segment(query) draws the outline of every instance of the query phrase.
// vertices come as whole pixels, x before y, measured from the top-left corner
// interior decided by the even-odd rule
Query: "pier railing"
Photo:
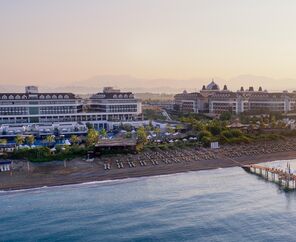
[[[241,167],[248,172],[258,175],[269,181],[276,183],[281,187],[286,188],[284,189],[295,190],[296,188],[296,175],[292,173],[291,173],[289,164],[287,164],[287,171],[281,168],[276,168],[263,166],[261,165],[254,164],[252,165],[245,165]]]

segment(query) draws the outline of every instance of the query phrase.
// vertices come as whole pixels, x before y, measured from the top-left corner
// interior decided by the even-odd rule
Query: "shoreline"
[[[142,177],[166,175],[194,171],[201,171],[222,168],[238,167],[241,165],[269,162],[280,160],[287,160],[296,159],[296,151],[284,151],[286,152],[281,152],[249,156],[244,156],[237,158],[219,157],[215,159],[194,161],[188,162],[183,161],[179,163],[173,163],[168,165],[162,164],[155,166],[149,165],[144,167],[140,167],[119,169],[112,169],[108,171],[102,169],[102,165],[100,162],[86,163],[80,160],[67,162],[70,164],[68,168],[63,168],[63,162],[58,162],[54,165],[47,166],[47,164],[37,165],[32,172],[27,172],[23,171],[19,172],[7,173],[0,174],[0,191],[7,191],[22,190],[46,187],[73,185],[91,182],[109,181],[130,178],[138,178]]]

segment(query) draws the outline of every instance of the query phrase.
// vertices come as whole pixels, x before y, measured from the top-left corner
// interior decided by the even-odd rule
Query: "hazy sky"
[[[8,83],[13,84],[33,83],[38,84],[65,84],[99,75],[117,75],[127,74],[144,78],[163,78],[186,79],[203,77],[207,79],[216,76],[227,79],[242,74],[249,74],[280,78],[296,78],[296,0],[290,0],[103,0],[0,0],[0,84]],[[269,83],[273,87],[281,87],[281,83]]]

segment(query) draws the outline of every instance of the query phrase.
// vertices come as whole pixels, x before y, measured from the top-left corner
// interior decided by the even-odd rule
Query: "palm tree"
[[[27,135],[26,141],[29,145],[33,145],[35,141],[35,139],[34,135],[29,135],[28,137]]]
[[[76,145],[80,142],[80,138],[76,135],[72,135],[70,138],[70,142],[75,145]]]
[[[0,144],[5,145],[7,144],[7,140],[5,139],[0,139]]]
[[[103,128],[100,132],[100,134],[102,137],[106,137],[107,135],[107,131]]]
[[[44,139],[45,143],[47,143],[47,145],[51,144],[51,143],[55,142],[55,136],[53,135],[49,135],[45,137],[47,138]]]
[[[16,145],[18,145],[19,146],[23,144],[25,140],[25,137],[20,135],[17,135],[15,138]]]

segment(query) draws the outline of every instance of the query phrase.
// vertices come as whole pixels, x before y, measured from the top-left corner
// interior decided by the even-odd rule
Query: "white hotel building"
[[[245,112],[258,114],[268,112],[277,112],[281,113],[296,112],[296,92],[271,92],[263,91],[261,87],[256,91],[252,86],[246,90],[242,87],[239,91],[235,92],[228,90],[226,84],[222,89],[213,81],[208,85],[203,87],[200,92],[190,93],[185,92],[175,95],[175,110],[183,112],[192,112],[197,113],[202,112],[216,114],[220,114],[224,112],[230,112],[238,114]]]
[[[209,98],[209,112],[218,114],[227,111],[229,111],[236,114],[245,112],[248,113],[265,113],[266,111],[271,112],[288,113],[296,110],[295,107],[296,93],[278,92],[269,93],[266,91],[259,90],[255,92],[253,88],[243,91],[234,92],[228,91],[221,91],[216,93]]]
[[[135,98],[131,92],[121,92],[110,87],[105,88],[103,92],[95,94],[88,99],[83,99],[78,97],[72,93],[39,93],[37,87],[33,86],[27,86],[24,93],[0,93],[0,124],[12,126],[15,125],[37,125],[70,124],[80,123],[81,124],[91,123],[97,128],[103,128],[110,129],[114,123],[129,122],[135,122],[141,120],[142,116],[141,102]]]

